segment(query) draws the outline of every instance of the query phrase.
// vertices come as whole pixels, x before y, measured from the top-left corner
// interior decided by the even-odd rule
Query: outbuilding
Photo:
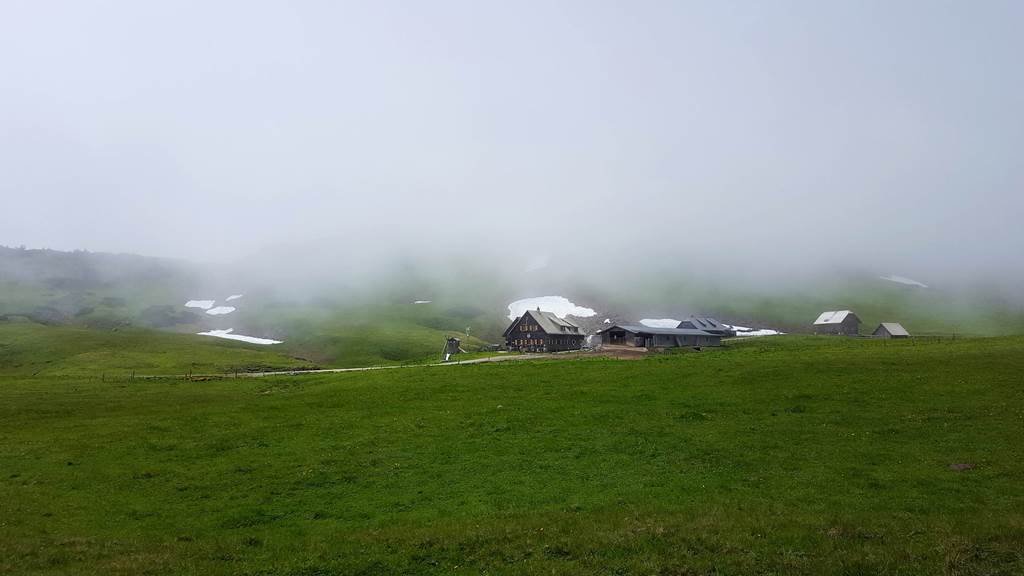
[[[721,346],[721,335],[710,333],[702,330],[681,328],[658,328],[640,325],[614,325],[595,333],[602,345],[615,345],[650,348],[689,347]]]
[[[812,325],[814,334],[847,335],[855,336],[859,334],[859,327],[862,321],[851,310],[840,310],[838,311],[827,311],[822,313]]]
[[[910,336],[909,332],[899,323],[887,322],[882,322],[871,335],[874,337],[879,338],[892,339],[909,338]]]

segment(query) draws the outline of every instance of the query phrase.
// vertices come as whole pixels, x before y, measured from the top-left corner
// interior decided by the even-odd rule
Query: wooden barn
[[[859,328],[861,321],[857,315],[848,310],[842,310],[838,311],[827,311],[822,313],[813,324],[813,334],[846,335],[855,336],[859,334]]]
[[[573,350],[578,350],[582,347],[585,337],[579,326],[550,312],[538,310],[528,311],[514,320],[504,333],[507,349],[528,352],[551,352]]]
[[[873,337],[879,338],[892,339],[909,338],[910,336],[909,332],[899,323],[884,322],[879,324],[879,325],[872,334]]]
[[[640,325],[614,325],[599,331],[596,335],[602,345],[616,345],[651,348],[687,347],[720,346],[722,336],[701,330],[685,328],[658,328]]]

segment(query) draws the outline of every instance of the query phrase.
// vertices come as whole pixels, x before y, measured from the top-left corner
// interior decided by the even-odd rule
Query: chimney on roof
[[[539,305],[537,308],[536,306],[536,311],[540,312],[538,311],[540,311]]]

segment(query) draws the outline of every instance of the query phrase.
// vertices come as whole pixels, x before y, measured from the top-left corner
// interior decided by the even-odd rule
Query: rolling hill
[[[137,256],[0,248],[0,323],[22,322],[105,331],[139,328],[193,334],[204,331],[234,329],[234,333],[283,341],[274,351],[323,366],[348,367],[409,362],[436,356],[447,336],[460,337],[469,351],[500,341],[510,301],[530,296],[561,295],[597,311],[596,317],[580,320],[588,330],[598,329],[603,318],[635,322],[642,318],[683,318],[692,313],[706,313],[733,324],[797,333],[809,330],[809,323],[824,309],[854,309],[865,322],[865,332],[881,321],[899,321],[914,334],[1002,335],[1024,333],[1024,306],[992,286],[961,287],[919,286],[891,282],[863,272],[830,275],[816,280],[779,285],[726,282],[722,278],[692,275],[683,265],[676,271],[635,263],[625,270],[599,273],[567,263],[525,272],[498,263],[456,257],[419,261],[406,259],[379,266],[374,273],[355,273],[340,263],[309,274],[300,269],[259,274],[243,267],[221,267]],[[218,317],[184,303],[205,298],[235,309]],[[226,302],[229,294],[244,294],[244,298]]]

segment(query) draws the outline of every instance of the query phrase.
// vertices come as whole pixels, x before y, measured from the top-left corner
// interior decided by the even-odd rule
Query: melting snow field
[[[508,305],[509,312],[508,319],[514,319],[522,315],[525,311],[538,309],[551,312],[560,318],[570,315],[582,318],[592,317],[597,313],[592,309],[577,305],[562,296],[544,296],[517,300]]]
[[[927,285],[915,280],[906,277],[895,275],[888,276],[881,276],[878,278],[885,280],[906,285],[916,286],[923,288],[928,288]]]
[[[214,300],[190,300],[185,303],[185,307],[194,308],[200,308],[205,310],[211,308],[215,302]]]
[[[254,344],[267,345],[278,344],[283,343],[283,341],[261,338],[237,334],[233,334],[233,329],[227,329],[223,330],[213,330],[198,333],[198,335],[210,336],[215,337],[246,342]]]
[[[207,310],[206,313],[210,315],[223,315],[231,313],[237,309],[235,307],[225,306],[220,306]]]
[[[755,330],[748,327],[738,326],[732,326],[726,325],[736,331],[737,337],[750,337],[763,336],[780,335],[785,333],[776,330],[766,329]]]
[[[245,294],[236,294],[228,297],[226,299],[227,302],[242,298]]]
[[[656,328],[675,328],[679,326],[680,321],[674,319],[666,318],[664,319],[643,319],[638,321],[643,325]]]
[[[417,305],[422,304],[428,304],[432,302],[431,300],[417,300],[412,303]]]

